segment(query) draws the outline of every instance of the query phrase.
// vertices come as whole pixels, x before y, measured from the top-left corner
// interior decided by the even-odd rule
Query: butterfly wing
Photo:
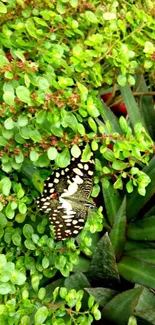
[[[59,169],[55,170],[53,174],[46,180],[44,187],[43,195],[37,199],[37,203],[40,210],[46,213],[50,213],[49,219],[53,225],[55,234],[58,240],[64,239],[68,237],[76,237],[79,232],[83,228],[88,211],[88,200],[91,194],[93,184],[94,166],[94,162],[92,158],[89,162],[83,162],[81,156],[78,158],[72,158],[71,164],[67,168],[63,169]],[[56,192],[56,197],[54,196]]]
[[[57,240],[62,240],[71,237],[76,237],[84,226],[86,217],[88,213],[88,207],[84,205],[82,205],[76,201],[74,202],[70,200],[66,199],[62,199],[56,203],[53,209],[53,204],[52,202],[51,212],[49,217],[50,221],[52,224],[54,229],[54,233]]]

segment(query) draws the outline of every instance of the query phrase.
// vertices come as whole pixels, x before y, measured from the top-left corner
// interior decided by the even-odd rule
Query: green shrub
[[[80,0],[44,1],[5,0],[0,3],[1,28],[0,37],[0,155],[1,159],[0,186],[0,321],[1,325],[41,325],[76,324],[87,325],[102,318],[103,322],[122,325],[155,324],[155,299],[153,293],[155,286],[154,274],[155,270],[154,248],[155,232],[154,208],[152,202],[155,185],[154,155],[155,123],[153,96],[155,51],[154,40],[154,6],[152,1],[125,2],[109,1],[105,4],[100,1],[85,2]],[[65,168],[70,164],[71,157],[79,157],[83,143],[85,160],[89,161],[90,151],[94,151],[95,161],[95,173],[92,197],[98,200],[96,211],[90,211],[85,227],[77,238],[58,242],[54,240],[53,227],[49,225],[48,216],[39,212],[36,205],[36,198],[40,196],[43,190],[44,182],[56,167]],[[118,119],[100,97],[110,92],[116,101],[118,96],[124,102],[128,115]]]

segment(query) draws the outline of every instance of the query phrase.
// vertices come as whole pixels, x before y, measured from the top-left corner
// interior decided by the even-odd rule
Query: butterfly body
[[[42,195],[37,201],[38,206],[40,210],[46,213],[50,213],[49,218],[53,226],[56,239],[61,240],[65,239],[69,237],[76,237],[81,230],[84,226],[88,212],[88,210],[92,205],[88,200],[91,194],[92,189],[93,185],[94,165],[93,158],[88,162],[83,162],[80,157],[78,158],[73,158],[70,165],[64,169],[59,168],[45,181],[44,190]]]

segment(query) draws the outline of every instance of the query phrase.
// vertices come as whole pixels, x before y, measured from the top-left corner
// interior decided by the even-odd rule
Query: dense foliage
[[[154,149],[155,129],[154,105],[152,95],[155,95],[153,86],[155,78],[154,13],[153,1],[108,1],[103,5],[102,1],[54,0],[31,1],[21,0],[5,0],[0,2],[0,73],[0,155],[1,159],[0,186],[0,321],[1,325],[40,325],[77,324],[86,325],[100,320],[109,324],[129,325],[144,324],[148,325],[155,324],[155,298],[153,292],[155,288],[155,243],[155,220],[153,202],[155,187]],[[95,211],[90,211],[85,227],[77,238],[58,242],[54,240],[53,229],[48,220],[48,215],[39,213],[35,200],[43,191],[44,180],[58,167],[64,168],[69,165],[71,157],[79,157],[82,144],[86,144],[83,154],[84,161],[89,161],[91,149],[95,157],[95,175],[92,196],[97,206]],[[124,102],[125,114],[118,119],[113,112]],[[105,95],[110,93],[110,97],[105,104]]]

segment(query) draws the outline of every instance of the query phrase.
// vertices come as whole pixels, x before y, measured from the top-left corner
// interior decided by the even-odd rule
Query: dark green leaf
[[[38,191],[41,193],[43,192],[44,185],[44,181],[43,180],[40,176],[39,173],[37,173],[37,172],[33,174],[32,178],[32,182]]]
[[[121,197],[119,193],[116,189],[113,188],[112,184],[109,184],[109,187],[107,189],[102,186],[103,195],[104,199],[105,206],[108,218],[108,220],[111,226],[113,224],[116,214],[120,206],[122,201]]]
[[[127,109],[130,120],[133,126],[137,121],[141,121],[141,122],[145,128],[146,126],[144,122],[143,117],[143,116],[140,111],[134,97],[130,87],[129,84],[124,85],[126,86],[119,86],[125,105]]]
[[[73,289],[78,290],[86,288],[84,287],[89,287],[90,285],[86,277],[83,273],[79,272],[77,273],[73,275],[72,275],[66,279],[65,280],[65,287],[69,290]]]
[[[115,296],[111,301],[107,303],[107,305],[103,308],[102,313],[103,318],[104,318],[115,324],[120,325],[126,325],[129,318],[132,315],[137,304],[137,302],[143,290],[143,288],[134,288],[136,289],[126,290],[126,291]]]
[[[133,223],[130,223],[128,229],[127,233],[127,237],[134,240],[155,240],[155,216],[153,216],[148,218],[147,218],[137,221]]]
[[[99,287],[95,288],[85,288],[85,289],[90,295],[94,296],[96,302],[98,302],[103,308],[116,294],[118,292],[110,289]]]
[[[112,245],[109,239],[108,234],[105,234],[100,240],[98,243],[96,248],[94,252],[92,260],[90,264],[90,276],[97,281],[101,281],[103,286],[107,286],[107,282],[108,283],[108,287],[113,288],[117,287],[119,283],[119,277],[116,264],[115,257]]]
[[[118,264],[118,269],[121,276],[127,280],[131,282],[141,284],[141,285],[155,289],[155,276],[154,278],[155,270],[155,265],[151,265],[150,263],[147,263],[132,257],[124,256]]]
[[[112,243],[117,260],[119,260],[122,254],[126,238],[126,199],[125,197],[116,215],[112,229],[110,232],[110,239]]]
[[[110,124],[113,132],[118,132],[120,135],[124,133],[122,131],[121,129],[117,118],[106,104],[102,101],[102,109],[100,109],[100,114],[106,124],[107,121],[110,121]],[[98,124],[100,125],[99,122],[98,120]],[[106,131],[107,131],[107,127],[106,126]],[[107,133],[109,132],[105,132]]]

